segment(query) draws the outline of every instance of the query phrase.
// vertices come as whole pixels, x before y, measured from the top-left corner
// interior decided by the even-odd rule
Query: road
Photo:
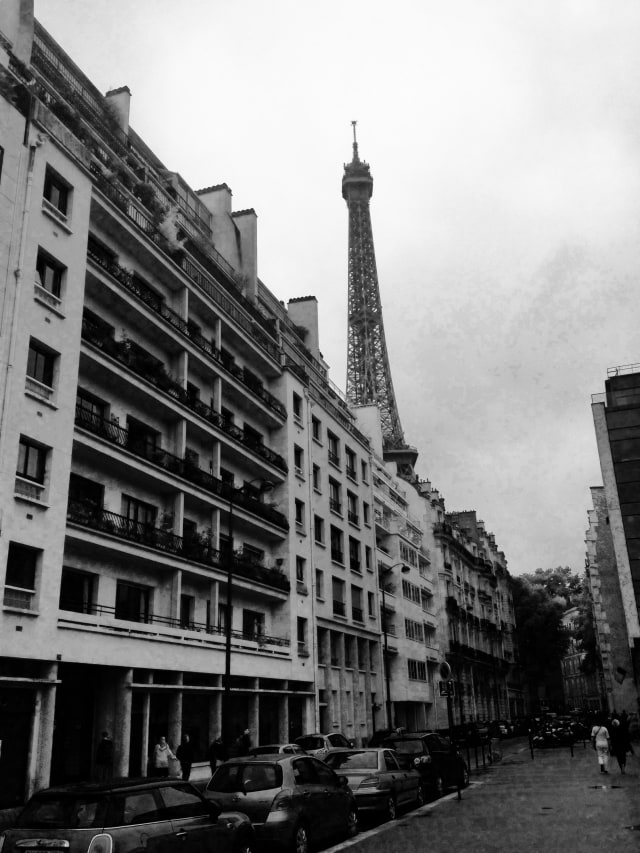
[[[330,848],[326,853],[409,853],[415,850],[431,853],[452,853],[463,850],[473,853],[605,853],[637,853],[640,849],[640,748],[636,745],[637,756],[629,756],[626,775],[621,775],[614,759],[610,765],[610,775],[600,774],[595,754],[590,745],[577,744],[572,758],[569,748],[535,751],[533,761],[525,738],[502,742],[503,761],[472,775],[472,781],[459,802],[455,792],[388,823],[361,832],[356,838]]]

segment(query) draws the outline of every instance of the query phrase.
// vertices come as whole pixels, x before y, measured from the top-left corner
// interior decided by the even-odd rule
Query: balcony
[[[79,499],[69,501],[67,512],[67,522],[105,533],[191,561],[220,569],[226,569],[225,554],[211,546],[211,540],[205,536],[181,537],[155,526],[134,521],[124,516],[103,509],[90,502]],[[290,581],[279,569],[265,566],[240,552],[234,553],[233,570],[234,575],[288,592],[290,588]]]
[[[329,500],[329,506],[330,510],[338,515],[342,516],[342,507],[341,502],[335,499],[331,498]]]
[[[159,448],[153,448],[131,439],[128,431],[111,421],[90,412],[76,405],[75,423],[77,427],[84,429],[101,438],[128,451],[136,456],[186,480],[229,502],[233,500],[234,506],[239,506],[283,529],[288,531],[289,525],[286,516],[270,506],[263,504],[260,500],[233,487],[195,465],[188,457],[181,458]]]
[[[344,601],[337,600],[333,599],[333,614],[337,616],[346,617],[346,609]]]
[[[66,615],[59,620],[67,624],[73,622],[80,624],[87,622],[81,617],[107,617],[96,621],[106,627],[112,620],[124,622],[132,622],[139,626],[157,626],[176,630],[185,633],[185,639],[190,639],[189,634],[203,634],[219,638],[222,643],[226,635],[224,627],[191,620],[185,620],[153,613],[149,613],[135,620],[126,615],[117,613],[116,607],[80,601],[67,600],[60,602],[60,611]],[[272,636],[261,633],[233,630],[231,634],[232,640],[255,643],[259,651],[269,646],[281,648],[290,648],[290,638]],[[76,618],[72,619],[68,614],[75,614]]]
[[[144,379],[169,396],[207,420],[234,440],[282,471],[286,473],[289,467],[283,457],[268,448],[262,443],[247,434],[220,413],[203,403],[169,376],[163,364],[147,352],[138,344],[128,340],[116,341],[112,335],[108,334],[85,315],[82,325],[82,338],[128,368],[131,372]]]
[[[243,368],[229,362],[212,343],[198,332],[186,321],[149,291],[143,290],[132,273],[120,266],[104,252],[90,242],[87,257],[108,274],[110,278],[119,284],[141,301],[151,310],[163,319],[181,334],[212,359],[230,375],[264,403],[283,421],[287,419],[287,411],[285,406],[263,387],[259,379]]]
[[[350,510],[348,512],[348,519],[349,523],[355,526],[359,526],[359,516],[357,512]]]

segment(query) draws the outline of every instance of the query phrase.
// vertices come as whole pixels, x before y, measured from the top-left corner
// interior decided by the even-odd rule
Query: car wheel
[[[311,846],[310,844],[310,840],[307,828],[304,824],[299,824],[296,828],[294,836],[294,843],[292,849],[292,853],[310,853]]]
[[[437,775],[433,781],[432,788],[433,794],[435,799],[439,798],[443,795],[444,789],[443,781],[441,776]]]
[[[389,796],[386,805],[385,811],[387,820],[392,821],[396,819],[397,815],[397,806],[395,798],[393,796]]]
[[[350,806],[347,818],[347,837],[350,838],[356,836],[358,833],[358,815],[356,807],[352,805]]]
[[[415,807],[420,808],[424,803],[424,793],[421,785],[419,785],[416,792]]]

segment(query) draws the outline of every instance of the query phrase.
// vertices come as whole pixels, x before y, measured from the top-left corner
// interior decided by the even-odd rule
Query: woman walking
[[[626,773],[626,757],[627,753],[632,751],[630,740],[625,727],[618,719],[613,719],[611,725],[611,752],[616,758],[622,775]]]
[[[610,737],[608,729],[603,724],[596,725],[592,728],[591,737],[593,748],[596,750],[600,771],[608,774],[608,765],[610,750]]]

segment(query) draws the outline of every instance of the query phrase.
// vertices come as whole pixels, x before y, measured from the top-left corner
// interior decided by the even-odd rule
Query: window
[[[265,634],[265,617],[264,613],[247,609],[243,609],[243,637],[250,639],[259,640],[263,638]]]
[[[83,389],[78,389],[76,400],[76,418],[82,425],[95,426],[100,426],[106,414],[107,405],[98,398]]]
[[[368,604],[368,613],[369,617],[375,618],[375,598],[374,593],[369,591],[367,594]]]
[[[123,514],[131,523],[155,526],[157,515],[157,507],[141,500],[123,494],[122,502],[123,504]]]
[[[18,463],[16,473],[19,478],[24,478],[40,485],[44,486],[46,462],[48,450],[44,447],[23,436],[22,436],[19,444]]]
[[[419,587],[412,583],[402,578],[402,592],[404,598],[420,605],[421,603],[421,591]]]
[[[53,387],[54,377],[54,371],[57,355],[47,347],[40,343],[32,339],[29,345],[27,364],[27,377],[39,385],[34,386],[27,381],[27,386],[29,390],[35,390],[41,393],[47,389],[51,391]],[[39,390],[38,386],[45,386]]]
[[[410,619],[405,619],[405,635],[407,638],[416,642],[424,643],[424,633],[423,624]]]
[[[39,556],[42,551],[14,542],[9,542],[5,581],[4,606],[29,610],[33,609],[36,587],[36,579]]]
[[[345,446],[346,474],[348,478],[355,480],[356,478],[356,455],[349,447]]]
[[[302,448],[294,444],[294,463],[295,471],[296,475],[300,477],[304,477],[304,453]]]
[[[363,501],[363,506],[362,504],[363,512],[363,521],[365,525],[370,526],[371,522],[370,511],[370,507],[369,503]]]
[[[245,422],[243,427],[244,439],[248,446],[258,447],[262,447],[264,443],[263,435],[257,430]]]
[[[305,516],[305,505],[303,501],[296,499],[295,502],[295,519],[296,527],[299,531],[304,528]]]
[[[36,284],[53,296],[59,300],[61,296],[63,277],[66,268],[42,250],[40,248],[38,252],[36,265],[37,277]]]
[[[45,175],[43,198],[43,208],[54,214],[59,219],[63,222],[67,220],[68,213],[70,212],[70,203],[71,189],[69,184],[65,181],[51,168],[47,167]]]
[[[370,546],[365,546],[365,566],[367,570],[372,570],[372,559],[371,561],[372,550]]]
[[[330,510],[340,515],[342,514],[341,491],[341,487],[339,483],[331,478],[329,478],[329,502]]]
[[[349,565],[351,570],[359,573],[361,572],[360,549],[360,542],[356,539],[352,537],[349,537]]]
[[[302,557],[296,555],[296,581],[300,583],[304,583],[306,575],[306,560]]]
[[[344,561],[343,544],[343,532],[338,528],[331,525],[330,530],[331,558],[334,562],[343,563]]]
[[[71,472],[69,482],[69,503],[79,503],[95,511],[103,509],[104,497],[104,486],[94,479],[90,479]]]
[[[368,481],[368,466],[366,461],[362,460],[361,463],[361,476],[362,482],[367,483]]]
[[[421,588],[421,602],[422,610],[426,612],[432,612],[432,607],[433,595],[427,590]]]
[[[353,585],[351,588],[352,620],[359,622],[363,622],[362,597],[362,589]]]
[[[313,487],[316,492],[321,492],[321,482],[320,467],[316,464],[314,464],[312,469]]]
[[[341,579],[333,577],[332,580],[333,615],[344,616],[346,615],[345,608],[345,584]]]
[[[299,425],[303,425],[302,412],[302,398],[297,393],[293,392],[292,402],[293,410],[293,415],[294,419]]]
[[[354,493],[347,491],[348,521],[352,524],[357,525],[359,524],[358,503],[358,498]]]
[[[407,661],[408,665],[408,675],[410,680],[416,680],[426,682],[427,680],[427,668],[425,662],[410,659]]]
[[[94,603],[95,575],[85,572],[63,567],[62,574],[59,604],[59,609],[81,613],[91,613]]]
[[[160,434],[155,430],[134,418],[128,417],[127,422],[127,448],[138,455],[141,455],[147,458],[152,457],[155,452],[160,446]]]
[[[313,439],[319,443],[322,443],[322,429],[320,420],[316,417],[312,415],[312,435]]]
[[[320,544],[324,544],[325,538],[325,532],[324,519],[318,515],[314,515],[314,536],[315,542]]]
[[[320,600],[324,600],[324,572],[319,569],[315,569],[316,587],[316,599]]]
[[[118,580],[116,590],[115,618],[134,622],[147,623],[150,621],[150,588],[145,586],[132,584]]]
[[[192,629],[194,626],[195,604],[195,597],[187,594],[181,594],[180,599],[180,626],[183,628]]]
[[[418,563],[416,551],[401,541],[400,544],[400,557],[403,562],[407,563],[412,566],[416,567]]]
[[[152,814],[152,820],[170,819],[174,821],[190,818],[209,818],[209,808],[202,798],[190,785],[183,785],[177,782],[169,786],[163,786],[161,790],[161,796],[164,801],[165,809],[157,816]]]
[[[308,634],[307,632],[308,626],[307,619],[302,617],[297,617],[297,633],[298,653],[306,655],[307,653],[307,638]]]
[[[327,433],[328,447],[328,458],[330,463],[336,466],[340,466],[340,454],[339,439],[332,433],[328,431]]]

